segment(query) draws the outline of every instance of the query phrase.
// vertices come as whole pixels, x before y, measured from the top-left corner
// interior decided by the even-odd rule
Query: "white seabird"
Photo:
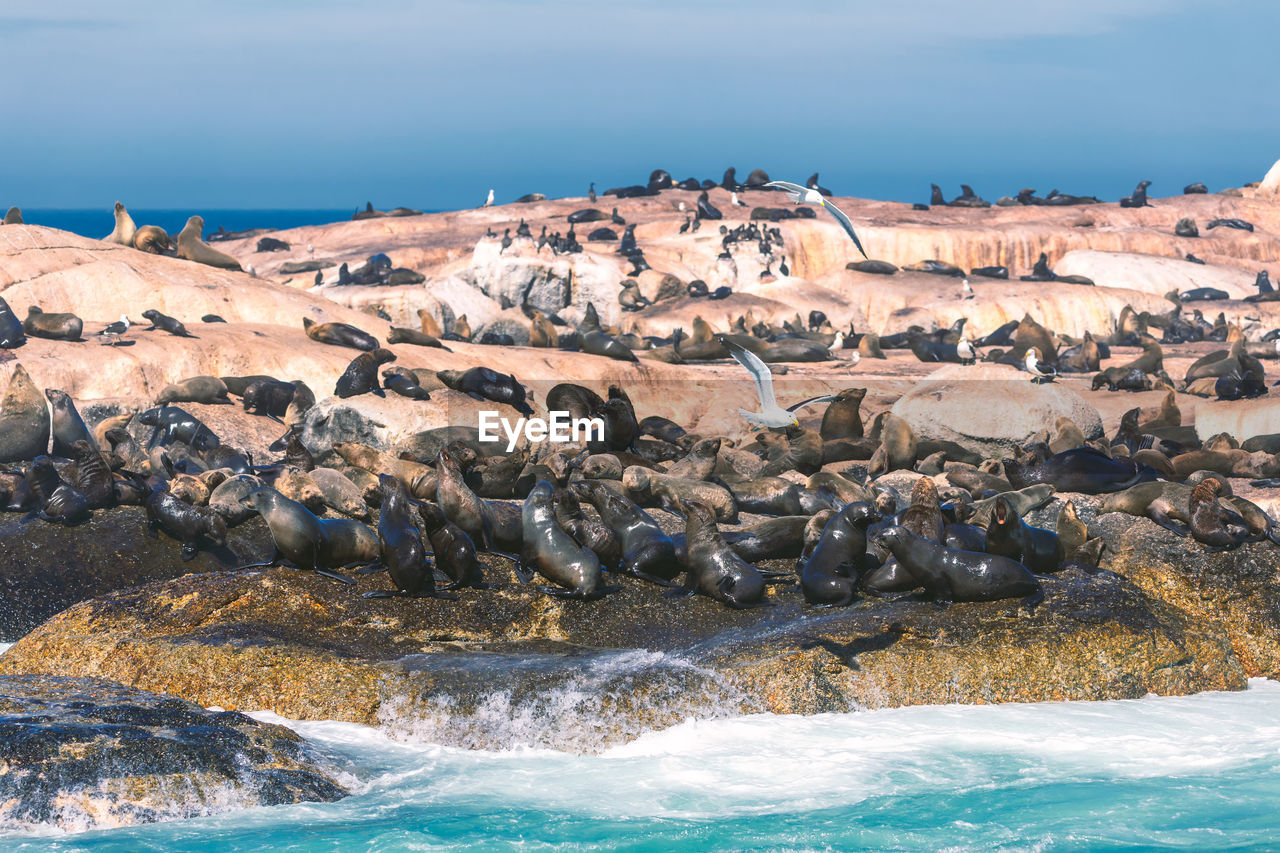
[[[1038,348],[1032,348],[1027,352],[1024,365],[1027,372],[1033,374],[1032,383],[1051,382],[1057,375],[1056,369],[1040,360]]]
[[[479,207],[485,208],[493,205],[495,196],[494,193],[494,189],[489,189],[487,197],[484,203]]]
[[[827,395],[808,399],[784,410],[776,404],[771,373],[768,367],[757,355],[720,335],[718,340],[742,366],[746,368],[754,380],[761,407],[760,412],[751,412],[744,409],[738,410],[745,420],[758,428],[779,428],[799,425],[798,419],[794,413],[804,406],[814,403],[833,401],[836,395]]]
[[[967,278],[962,279],[962,286],[961,299],[974,299],[975,294]]]
[[[868,257],[846,214],[824,198],[818,190],[807,188],[791,182],[783,181],[771,181],[764,186],[776,187],[786,191],[790,200],[797,204],[805,203],[820,206],[827,210],[840,224],[853,241],[855,245],[864,258]]]

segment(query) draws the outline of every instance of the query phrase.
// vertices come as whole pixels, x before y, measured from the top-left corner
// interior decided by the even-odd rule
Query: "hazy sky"
[[[564,196],[644,180],[652,168],[717,180],[727,165],[802,182],[815,169],[836,193],[927,202],[930,181],[952,197],[963,180],[990,200],[1028,186],[1115,198],[1146,177],[1153,195],[1168,195],[1199,179],[1214,189],[1259,179],[1280,155],[1280,56],[1274,50],[1280,7],[1274,0],[768,0],[658,0],[646,4],[605,0],[437,0],[315,0],[121,3],[6,0],[0,10],[0,50],[5,70],[0,93],[0,207],[108,207],[118,197],[132,207],[343,207],[404,205],[432,209],[475,205],[492,186],[501,202],[532,191]]]

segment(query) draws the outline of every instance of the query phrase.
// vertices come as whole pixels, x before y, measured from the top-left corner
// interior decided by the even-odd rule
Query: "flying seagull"
[[[1038,349],[1032,348],[1026,353],[1025,370],[1033,375],[1032,383],[1052,382],[1057,375],[1056,369],[1040,360]]]
[[[776,187],[786,191],[790,200],[797,204],[807,203],[823,207],[839,222],[864,258],[868,257],[859,239],[854,230],[850,219],[836,206],[824,198],[818,190],[807,188],[791,182],[783,181],[771,181],[764,186]]]
[[[794,413],[804,406],[814,403],[834,401],[836,395],[828,395],[812,398],[790,407],[785,410],[778,406],[775,399],[771,373],[768,367],[758,356],[736,343],[719,336],[718,340],[751,375],[755,384],[762,411],[755,412],[739,409],[739,413],[755,428],[780,428],[800,425]]]

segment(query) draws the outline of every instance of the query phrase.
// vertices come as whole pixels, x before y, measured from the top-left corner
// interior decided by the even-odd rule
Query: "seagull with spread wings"
[[[805,203],[823,207],[837,220],[848,235],[864,258],[868,257],[847,215],[824,197],[817,189],[811,189],[788,181],[771,181],[764,186],[779,188],[787,193],[790,200],[797,204]]]
[[[774,393],[771,373],[767,365],[756,355],[738,344],[719,335],[718,340],[730,353],[752,375],[760,402],[761,411],[755,413],[739,408],[739,413],[755,428],[781,428],[800,425],[794,412],[807,405],[822,402],[832,402],[836,395],[825,395],[809,399],[794,405],[784,410],[777,404]]]

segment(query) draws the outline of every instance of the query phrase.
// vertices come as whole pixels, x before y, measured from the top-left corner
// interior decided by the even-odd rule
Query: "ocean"
[[[763,715],[681,724],[590,757],[520,746],[518,729],[508,750],[473,751],[393,741],[377,730],[344,722],[290,722],[263,712],[253,716],[291,726],[339,766],[356,794],[340,803],[256,809],[195,820],[106,831],[0,838],[0,847],[15,851],[315,851],[558,850],[702,851],[937,850],[955,851],[1276,850],[1280,836],[1280,683],[1255,679],[1244,692],[1127,701],[923,707],[804,717]]]
[[[132,209],[128,210],[137,225],[158,225],[171,235],[179,233],[191,215],[201,215],[205,222],[204,234],[206,238],[221,227],[229,231],[263,228],[281,230],[309,225],[318,225],[349,220],[358,208],[342,209]],[[114,226],[113,207],[108,205],[98,209],[23,209],[25,223],[50,227],[97,239],[112,233]]]

